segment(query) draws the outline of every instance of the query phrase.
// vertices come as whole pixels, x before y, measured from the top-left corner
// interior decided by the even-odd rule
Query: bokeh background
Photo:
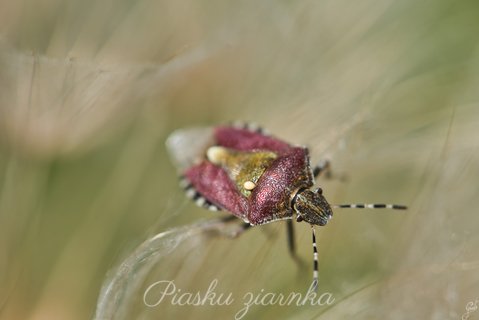
[[[408,212],[337,210],[331,223],[319,230],[320,290],[331,292],[336,300],[332,306],[254,306],[243,319],[457,319],[465,314],[467,305],[479,298],[479,219],[478,215],[479,141],[479,2],[440,0],[290,1],[124,1],[5,0],[0,2],[0,319],[86,319],[94,317],[101,287],[142,242],[161,232],[219,216],[186,202],[163,144],[171,131],[184,127],[213,125],[237,119],[257,122],[280,138],[310,147],[313,161],[329,157],[334,171],[347,179],[319,180],[331,203],[366,202],[391,202],[409,205]],[[200,233],[184,239],[170,252],[162,251],[162,259],[142,265],[148,276],[128,279],[138,290],[128,295],[114,319],[233,319],[246,292],[306,292],[311,279],[311,237],[309,225],[296,224],[298,251],[305,268],[298,268],[287,252],[284,221],[253,229],[236,239]],[[232,306],[178,307],[166,302],[152,309],[142,303],[142,292],[154,281],[172,279],[182,291],[204,292],[213,278],[219,281],[217,292],[232,292],[236,300]],[[471,310],[467,317],[479,318],[479,311]]]

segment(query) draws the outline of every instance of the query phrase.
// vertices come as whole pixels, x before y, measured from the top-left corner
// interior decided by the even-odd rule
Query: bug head
[[[322,194],[322,190],[323,189],[319,188],[314,191],[307,189],[300,190],[295,196],[293,200],[293,208],[297,215],[297,222],[304,221],[312,225],[317,225],[322,226],[326,225],[331,218],[333,214],[331,207]]]

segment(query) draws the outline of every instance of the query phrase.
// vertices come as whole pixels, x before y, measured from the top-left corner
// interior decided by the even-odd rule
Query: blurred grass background
[[[466,304],[479,298],[478,212],[479,144],[479,4],[475,1],[296,1],[66,1],[60,0],[4,1],[0,3],[0,319],[85,319],[93,316],[99,291],[107,273],[144,240],[159,232],[217,215],[190,204],[179,189],[173,165],[168,160],[163,142],[171,131],[181,127],[211,125],[237,119],[255,121],[274,134],[289,141],[310,146],[313,161],[329,156],[336,172],[347,174],[348,181],[319,181],[331,203],[366,202],[392,202],[410,205],[407,213],[338,211],[329,225],[319,230],[320,290],[333,292],[337,302],[331,307],[253,307],[244,319],[339,319],[343,318],[370,319],[458,319],[465,311]],[[311,277],[311,250],[309,225],[297,224],[298,250],[308,268],[301,277],[287,253],[284,223],[280,222],[254,229],[234,240],[210,236],[192,247],[182,246],[157,266],[141,291],[151,282],[171,277],[183,291],[204,291],[213,278],[219,278],[218,292],[233,292],[238,301],[231,307],[179,307],[165,304],[151,310],[142,304],[140,295],[131,305],[127,318],[157,319],[186,318],[195,319],[232,318],[241,307],[241,297],[246,291],[305,292]]]

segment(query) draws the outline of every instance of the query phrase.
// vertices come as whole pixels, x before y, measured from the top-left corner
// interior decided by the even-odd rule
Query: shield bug
[[[407,206],[390,204],[350,204],[330,205],[323,195],[321,188],[311,189],[320,174],[329,170],[329,161],[324,161],[313,167],[310,164],[308,148],[295,146],[269,135],[258,126],[246,123],[234,123],[236,124],[207,128],[197,128],[178,130],[171,134],[166,143],[171,157],[181,171],[181,185],[187,194],[198,206],[215,211],[223,210],[233,214],[225,219],[236,217],[244,221],[244,229],[280,220],[287,220],[288,245],[291,253],[295,258],[295,250],[292,220],[308,222],[312,228],[313,252],[313,284],[317,286],[318,276],[318,257],[314,225],[325,226],[334,214],[332,208],[382,208],[404,210]]]

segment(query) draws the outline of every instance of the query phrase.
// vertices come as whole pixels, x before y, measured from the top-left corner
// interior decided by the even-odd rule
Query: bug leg
[[[303,261],[298,257],[296,253],[295,236],[294,229],[293,220],[288,219],[286,222],[287,233],[287,237],[288,249],[290,254],[294,261],[298,264],[300,273],[301,274],[304,269],[305,266]]]
[[[327,179],[337,179],[342,182],[346,182],[348,178],[347,175],[343,173],[339,173],[335,172],[334,175],[331,169],[331,165],[329,160],[323,159],[325,160],[320,161],[313,169],[313,174],[314,178],[316,178],[321,175],[323,175]]]
[[[229,222],[233,221],[237,221],[239,218],[235,217],[237,216],[232,215],[228,215],[220,218],[221,221],[226,223]]]
[[[314,178],[316,178],[323,173],[324,173],[326,178],[331,178],[331,169],[329,160],[325,160],[327,159],[320,161],[313,169],[313,174]]]
[[[232,231],[229,235],[229,237],[234,238],[236,238],[239,237],[242,233],[251,228],[251,226],[249,223],[243,222],[239,225],[238,225],[236,229]]]
[[[223,233],[223,234],[230,238],[235,238],[241,235],[242,233],[251,228],[250,224],[243,221],[240,222],[242,223],[237,223],[229,229],[232,229],[224,232]],[[242,220],[241,219],[233,215],[227,215],[229,216],[225,216],[220,219],[221,222],[227,224],[231,222],[234,222]]]
[[[293,258],[296,258],[296,249],[295,245],[294,228],[293,221],[289,219],[289,220],[285,221],[287,222],[286,226],[287,230],[287,234],[288,248],[289,252]]]

